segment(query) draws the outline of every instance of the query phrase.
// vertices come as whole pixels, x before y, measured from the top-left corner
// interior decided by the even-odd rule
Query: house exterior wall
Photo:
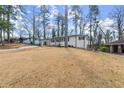
[[[61,46],[65,46],[65,42],[63,41],[61,42],[60,43]]]
[[[75,37],[70,37],[69,40],[68,45],[70,45],[74,47],[78,46],[76,47],[78,48],[87,48],[88,42],[88,41],[85,37],[85,41],[84,39],[80,39],[80,41],[78,36],[77,35],[75,39]],[[75,41],[77,40],[77,45],[75,45]]]
[[[50,39],[49,42],[50,40],[50,44],[48,45],[53,46],[60,46],[58,45],[63,46],[64,46],[65,42],[63,41],[59,42],[58,43],[55,39],[53,43]]]
[[[75,37],[69,37],[68,45],[69,45],[73,47],[75,47]],[[77,37],[76,38],[77,40]]]
[[[88,41],[85,37],[85,40],[81,39],[79,41],[79,37],[77,36],[76,35],[77,44],[77,48],[87,48],[88,42]],[[50,39],[50,44],[48,45],[53,46],[64,46],[65,45],[65,41],[64,40],[59,42],[55,41],[55,38],[53,43]],[[68,46],[75,47],[75,37],[69,37],[68,44]]]
[[[82,48],[87,48],[88,42],[85,37],[85,40],[77,40],[77,47]]]
[[[85,37],[85,41],[84,39],[79,39],[79,36],[76,36],[77,44],[75,47],[75,36],[69,36],[71,37],[67,37],[69,38],[68,41],[68,46],[80,48],[87,48],[88,42],[88,41]],[[56,39],[55,38],[52,42],[52,39],[42,39],[41,42],[41,46],[43,46],[46,41],[46,45],[51,46],[63,46],[64,48],[65,44],[64,38],[62,38],[64,39],[59,42],[58,43]],[[40,41],[39,43],[39,40],[35,40],[35,44],[38,45],[39,45]],[[25,40],[24,42],[28,44],[30,44],[29,40]],[[54,41],[54,42],[53,43],[53,41]]]

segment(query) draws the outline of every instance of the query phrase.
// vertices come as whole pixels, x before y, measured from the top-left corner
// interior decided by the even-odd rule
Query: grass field
[[[18,51],[6,52],[0,52],[0,87],[124,87],[124,57],[119,56],[115,55],[101,53],[97,53],[89,51],[78,49],[70,48],[64,49],[66,48],[60,48],[45,47],[41,48],[36,48]]]

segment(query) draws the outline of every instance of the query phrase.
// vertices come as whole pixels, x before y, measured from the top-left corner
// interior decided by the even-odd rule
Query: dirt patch
[[[99,53],[83,50],[71,48],[62,48],[45,47],[41,48],[27,49],[25,50],[12,53],[0,54],[0,87],[124,87],[124,58],[122,57],[111,55]]]
[[[13,49],[25,46],[28,46],[25,44],[19,44],[15,43],[11,43],[9,44],[5,44],[3,47],[0,43],[0,50],[5,49]]]

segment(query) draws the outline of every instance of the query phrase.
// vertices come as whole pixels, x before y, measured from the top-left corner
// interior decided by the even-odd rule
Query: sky
[[[103,26],[105,30],[109,28],[109,26],[113,24],[113,20],[111,19],[111,15],[110,14],[113,10],[114,6],[112,5],[99,5],[100,15],[100,21],[102,22],[102,26]],[[58,12],[59,12],[64,15],[64,7],[65,6],[61,5],[56,6],[58,5],[53,6],[55,5],[50,5],[49,8],[51,12],[51,16],[50,17],[52,21],[49,22],[51,23],[49,24],[54,25],[55,21],[53,21],[54,19],[53,20],[53,15]],[[39,6],[24,5],[26,6],[24,6],[25,8],[27,13],[27,17],[32,18],[32,7],[35,7],[35,12],[38,12],[39,10]],[[84,15],[88,15],[89,11],[89,6],[87,5],[83,5],[82,4],[81,9],[83,9],[83,11]],[[69,30],[74,29],[73,21],[72,23],[69,18],[69,28],[68,26]],[[19,23],[20,26],[20,22],[18,19],[18,21],[16,24],[17,28]],[[68,6],[69,8],[69,12],[70,10],[70,6]],[[31,26],[29,28],[32,30]],[[22,19],[21,17],[20,19]],[[28,24],[30,25],[32,24]]]
[[[112,5],[99,5],[99,10],[101,11],[100,14],[101,19],[105,19],[106,18],[111,16],[109,15],[111,11],[112,11],[114,6]],[[88,12],[89,8],[88,10],[88,5],[83,5],[81,6],[85,14],[88,14],[89,10]],[[58,8],[56,9],[60,10],[58,11],[62,13],[64,12],[64,7],[59,5],[58,6],[56,5],[54,6]],[[31,7],[33,6],[28,5],[26,6],[25,6],[27,11],[31,11]],[[37,6],[36,5],[36,7],[37,7]],[[52,8],[51,7],[51,9],[52,9]]]

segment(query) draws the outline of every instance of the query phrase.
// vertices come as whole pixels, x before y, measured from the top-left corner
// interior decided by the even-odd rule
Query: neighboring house
[[[87,48],[88,44],[88,40],[87,36],[77,35],[72,35],[68,36],[68,46],[71,47],[83,48]],[[64,47],[65,43],[65,37],[56,37],[54,38],[53,38],[49,39],[51,38],[47,39],[42,39],[41,42],[42,40],[42,45],[55,46],[60,46]]]
[[[124,34],[123,34],[120,40],[115,41],[108,44],[106,45],[108,45],[110,49],[110,53],[117,53],[121,54],[124,53]]]

